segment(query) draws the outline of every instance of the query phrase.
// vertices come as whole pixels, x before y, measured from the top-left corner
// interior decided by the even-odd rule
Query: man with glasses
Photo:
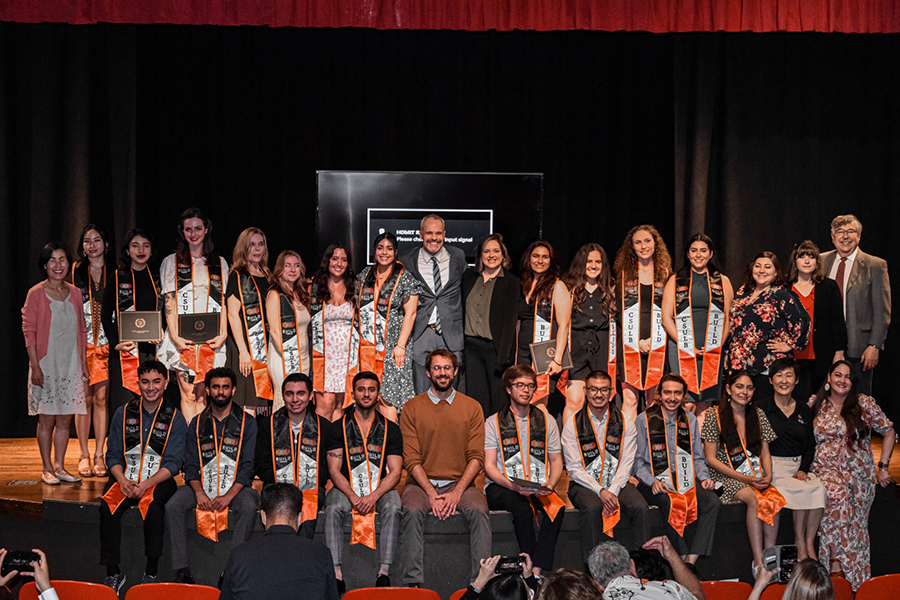
[[[891,310],[890,285],[886,261],[861,251],[858,246],[861,238],[862,224],[853,214],[836,216],[831,225],[831,237],[836,250],[821,254],[822,266],[828,277],[836,281],[842,293],[848,341],[845,357],[854,367],[855,373],[858,378],[857,391],[871,396],[873,371],[878,362],[890,324]]]
[[[621,509],[627,514],[637,535],[647,536],[635,542],[638,547],[649,539],[649,528],[647,504],[633,484],[629,483],[637,445],[635,425],[610,400],[616,389],[608,372],[598,370],[589,374],[585,381],[585,406],[563,425],[562,449],[570,479],[568,497],[580,512],[583,555],[586,561],[592,549],[602,542],[611,539],[614,527],[619,522]]]
[[[424,581],[424,528],[428,511],[440,520],[445,520],[459,511],[466,517],[470,533],[471,565],[470,580],[474,580],[480,570],[480,560],[491,556],[491,534],[488,507],[484,495],[473,486],[474,479],[482,471],[484,460],[484,423],[481,405],[475,400],[456,391],[451,385],[458,369],[457,355],[445,348],[431,351],[426,360],[426,368],[431,385],[427,392],[414,397],[405,404],[400,417],[404,462],[409,477],[400,498],[404,511],[402,521],[402,544],[406,558],[406,568],[402,581],[409,587],[421,587]]]
[[[533,566],[531,575],[540,576],[542,571],[551,571],[556,543],[565,513],[565,504],[554,491],[563,469],[559,434],[556,422],[542,406],[531,404],[537,385],[537,376],[529,365],[518,364],[507,368],[501,380],[510,400],[510,404],[485,420],[485,471],[488,479],[485,492],[490,510],[505,510],[511,513],[519,549],[531,557]],[[535,539],[535,518],[541,518],[539,534]]]

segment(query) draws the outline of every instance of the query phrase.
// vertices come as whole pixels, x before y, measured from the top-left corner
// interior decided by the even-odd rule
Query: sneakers
[[[375,583],[375,587],[390,587],[391,585],[390,579],[388,575],[384,574],[379,574],[377,578]]]
[[[126,578],[124,573],[121,572],[116,574],[107,576],[104,581],[104,585],[110,588],[118,595],[122,588],[125,582]]]
[[[153,584],[158,582],[158,575],[150,575],[144,572],[141,579],[141,584]]]
[[[173,581],[176,583],[195,584],[195,581],[188,569],[181,569],[176,572]]]

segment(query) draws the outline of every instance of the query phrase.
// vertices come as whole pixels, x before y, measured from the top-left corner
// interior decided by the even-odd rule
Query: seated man
[[[302,493],[304,503],[299,534],[313,540],[316,528],[318,512],[328,475],[323,446],[330,424],[325,418],[319,416],[310,405],[313,393],[312,379],[302,373],[287,375],[282,384],[284,406],[269,417],[259,417],[255,462],[256,474],[264,484],[275,483],[288,483],[297,486]]]
[[[206,372],[205,387],[208,407],[190,421],[185,449],[184,472],[185,485],[179,487],[167,504],[165,517],[170,537],[175,583],[194,583],[189,566],[185,520],[189,512],[195,509],[198,533],[214,541],[218,541],[218,534],[228,528],[228,508],[234,512],[235,520],[233,529],[232,548],[249,539],[256,518],[259,496],[252,487],[253,473],[253,457],[256,441],[257,425],[253,417],[232,403],[236,377],[231,369],[220,367]]]
[[[570,480],[568,495],[574,506],[580,510],[583,554],[585,558],[598,543],[610,539],[620,516],[620,507],[627,514],[636,531],[649,533],[647,504],[633,484],[629,483],[637,445],[635,424],[614,405],[610,404],[610,396],[616,391],[610,375],[604,371],[594,371],[585,378],[585,406],[563,425],[562,447]]]
[[[531,404],[537,385],[536,374],[530,366],[518,364],[506,369],[501,380],[510,400],[510,405],[485,420],[485,470],[488,480],[485,491],[490,510],[506,510],[512,513],[514,528],[520,552],[526,553],[533,559],[533,575],[540,576],[541,571],[551,571],[556,543],[565,513],[565,504],[553,490],[561,475],[563,465],[558,428],[555,420],[541,407]],[[535,541],[535,518],[541,514],[539,535]],[[540,485],[539,489],[517,483],[514,479]]]
[[[380,567],[375,583],[376,587],[390,586],[389,574],[398,542],[401,507],[400,496],[394,488],[399,483],[402,466],[403,442],[399,426],[386,418],[376,410],[380,385],[376,373],[365,371],[353,377],[352,390],[354,404],[347,408],[343,417],[331,425],[331,434],[327,446],[328,468],[334,485],[327,495],[325,505],[325,531],[326,543],[332,554],[338,590],[341,595],[346,591],[342,571],[343,523],[345,516],[352,513],[351,544],[361,543],[375,550],[375,513],[379,513],[381,522]]]
[[[667,536],[688,566],[696,572],[695,563],[699,556],[711,554],[718,511],[723,506],[714,491],[715,485],[711,479],[702,446],[697,418],[681,406],[688,389],[687,383],[680,375],[668,373],[661,380],[656,402],[636,419],[637,445],[634,474],[640,483],[638,489],[648,503],[658,506],[667,514]],[[689,549],[684,539],[684,528],[697,519],[697,528]],[[644,530],[635,529],[635,543],[640,546],[649,536],[649,518]]]
[[[266,533],[233,549],[224,572],[220,600],[242,600],[304,598],[327,600],[337,600],[338,596],[327,550],[322,544],[297,534],[303,503],[302,494],[295,485],[282,483],[265,485],[262,492],[261,517]]]
[[[675,581],[643,581],[637,577],[634,564],[624,546],[614,541],[603,542],[592,551],[588,560],[590,572],[599,584],[606,599],[621,598],[637,598],[649,600],[663,599],[686,600],[706,600],[706,595],[698,578],[687,568],[673,548],[666,537],[660,536],[647,542],[642,548],[658,550],[671,567]]]
[[[147,560],[141,583],[156,583],[159,559],[162,554],[165,525],[164,517],[166,504],[178,488],[173,478],[180,472],[184,454],[187,426],[181,412],[175,407],[164,402],[163,393],[167,385],[167,367],[155,360],[149,360],[138,366],[137,375],[141,397],[119,408],[113,416],[110,425],[107,453],[107,462],[110,474],[100,506],[100,544],[101,564],[107,567],[107,575],[104,583],[118,593],[124,584],[125,574],[120,570],[121,548],[121,518],[127,507],[138,506],[144,521],[144,543]]]
[[[445,349],[431,351],[426,360],[426,366],[431,385],[427,392],[414,397],[404,405],[400,420],[404,446],[404,461],[409,477],[402,493],[402,539],[407,565],[403,580],[409,587],[421,587],[424,580],[424,528],[426,515],[430,511],[440,520],[448,519],[459,509],[466,518],[470,533],[471,564],[470,580],[474,580],[479,571],[481,559],[490,557],[491,533],[488,507],[484,495],[472,485],[484,462],[484,425],[482,407],[477,401],[454,390],[451,384],[458,370],[458,359],[454,353]]]

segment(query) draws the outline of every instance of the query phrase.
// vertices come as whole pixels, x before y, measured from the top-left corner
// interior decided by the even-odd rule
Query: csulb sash
[[[516,417],[509,406],[501,409],[495,416],[502,454],[504,477],[515,477],[542,485],[547,482],[547,450],[548,444],[547,421],[549,417],[542,407],[530,405],[528,418],[529,446],[527,453],[521,448]],[[550,518],[554,520],[559,512],[566,505],[553,490],[548,496],[534,496],[544,508]],[[537,513],[534,508],[537,521]]]
[[[325,366],[328,341],[325,335],[325,304],[315,299],[316,291],[313,287],[311,301],[309,309],[311,316],[311,333],[312,377],[315,390],[325,391]],[[351,325],[347,350],[348,356],[346,381],[344,395],[344,409],[352,403],[352,380],[359,370],[359,330],[355,327],[356,319],[355,313]]]
[[[553,301],[553,292],[555,292],[557,279],[553,287],[549,301],[541,302],[535,298],[533,336],[531,343],[547,342],[553,340],[559,331],[554,319],[555,307]],[[549,373],[537,374],[537,387],[532,398],[532,404],[548,397],[551,392],[550,383],[550,377]],[[568,378],[568,370],[560,373],[556,386],[560,392],[565,393],[565,389]]]
[[[642,376],[641,355],[639,344],[641,337],[641,282],[637,279],[626,282],[623,273],[621,286],[622,300],[622,325],[624,381],[637,389],[646,390],[658,384],[662,376],[665,363],[666,341],[666,333],[662,323],[662,301],[664,284],[654,282],[651,316],[651,348],[648,356],[646,374]]]
[[[745,440],[737,431],[740,442],[740,447],[733,450],[725,446],[725,451],[730,467],[734,470],[743,475],[756,478],[761,477],[763,472],[761,466],[759,457],[755,456],[747,450]],[[786,500],[772,484],[763,491],[751,485],[747,485],[757,494],[757,517],[770,526],[774,526],[774,517],[786,504]],[[716,417],[721,432],[721,420],[718,407],[716,407]]]
[[[270,421],[272,446],[272,456],[275,481],[279,483],[286,483],[297,486],[301,491],[303,498],[301,522],[317,519],[318,510],[319,472],[319,454],[321,450],[321,425],[319,416],[308,406],[299,435],[295,438],[286,406],[275,411]]]
[[[356,415],[355,406],[348,408],[342,419],[345,443],[345,453],[349,476],[349,482],[354,493],[361,497],[370,495],[378,488],[381,473],[384,465],[387,428],[386,418],[374,410],[373,420],[367,433],[363,433]],[[351,544],[360,543],[372,549],[376,549],[375,532],[375,510],[363,516],[354,508],[352,512],[352,521]]]
[[[193,344],[181,351],[180,356],[181,363],[194,375],[194,383],[202,383],[207,371],[213,368],[216,351],[207,344]],[[177,264],[176,271],[176,314],[193,314],[195,305],[195,292],[193,282],[193,259],[190,264]],[[221,259],[215,255],[215,265],[210,265],[208,260],[205,260],[208,277],[208,291],[206,301],[206,312],[220,313],[224,319],[223,302],[224,297]],[[217,337],[221,332],[216,332]]]
[[[130,481],[140,483],[149,479],[158,472],[171,429],[172,422],[178,411],[174,406],[170,406],[161,400],[155,412],[147,442],[145,445],[142,441],[142,426],[143,420],[142,399],[136,399],[127,403],[123,412],[123,443],[125,462],[124,476]],[[117,480],[102,497],[113,515],[126,498]],[[148,509],[153,500],[155,485],[144,492],[138,504],[142,519],[146,519]]]
[[[134,269],[129,268],[131,283],[127,282],[127,275],[121,270],[115,270],[116,300],[116,321],[121,321],[120,312],[136,311],[136,281]],[[120,351],[120,367],[123,387],[136,394],[140,395],[137,372],[139,365],[139,358],[138,345],[136,342],[132,351]],[[156,284],[152,275],[149,276],[154,292],[154,297],[158,300],[153,310],[159,310],[159,296]],[[120,274],[126,280],[120,282]]]
[[[583,466],[586,472],[597,481],[603,489],[610,489],[620,461],[624,435],[625,422],[622,412],[610,403],[607,410],[607,419],[602,432],[598,433],[590,416],[590,408],[586,405],[573,417]],[[620,511],[618,507],[612,515],[603,517],[603,532],[611,538],[614,527],[620,521]]]
[[[88,261],[87,266],[87,277],[83,287],[77,285],[75,275],[78,267],[73,266],[71,282],[82,290],[83,316],[87,333],[86,361],[89,374],[89,386],[109,380],[108,367],[109,343],[101,321],[101,315],[94,312],[93,297],[93,281],[90,272],[90,265]],[[102,277],[103,284],[106,285],[107,277],[106,265],[104,262]]]
[[[228,492],[234,483],[241,454],[245,420],[251,418],[244,411],[232,404],[230,413],[226,418],[221,439],[217,441],[214,420],[210,408],[206,408],[198,417],[195,433],[200,461],[201,486],[208,498],[213,499]],[[218,511],[201,510],[198,506],[196,513],[198,533],[211,540],[218,541],[218,534],[228,528],[228,507]]]
[[[302,373],[304,368],[300,348],[300,337],[301,333],[298,326],[299,321],[293,301],[278,287],[277,292],[279,296],[279,321],[281,325],[282,343],[282,364],[284,377],[296,373]]]
[[[271,381],[268,370],[267,341],[266,323],[263,317],[262,304],[264,300],[254,278],[248,274],[235,270],[234,272],[238,279],[238,285],[246,335],[244,340],[251,356],[251,366],[256,396],[263,399],[273,400],[274,396]]]
[[[696,394],[719,383],[719,369],[726,317],[724,312],[725,304],[724,290],[720,273],[713,274],[707,271],[707,283],[710,302],[708,313],[702,365],[702,372],[698,374],[694,338],[694,329],[691,299],[691,289],[694,272],[691,268],[688,274],[681,273],[675,276],[675,322],[678,336],[677,340],[679,369],[681,374],[687,382],[689,390]]]
[[[389,321],[391,316],[394,296],[405,267],[401,266],[398,272],[392,274],[383,284],[378,285],[376,272],[376,284],[374,288],[366,288],[363,281],[360,286],[360,290],[357,304],[359,313],[359,356],[358,365],[361,370],[374,372],[382,381],[386,351],[386,339]],[[384,326],[379,327],[382,321]]]
[[[696,484],[692,448],[692,435],[688,418],[684,408],[678,408],[676,416],[676,463],[673,468],[669,461],[668,443],[664,413],[660,405],[656,403],[645,411],[651,467],[654,476],[668,486],[672,491],[667,490],[671,505],[668,522],[680,535],[684,536],[684,528],[697,519],[698,513],[695,484]]]

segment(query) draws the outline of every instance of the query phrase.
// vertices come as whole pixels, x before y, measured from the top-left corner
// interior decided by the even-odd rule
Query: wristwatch
[[[887,470],[889,465],[888,463],[883,463],[880,461],[878,462],[877,463],[877,467],[882,469]]]

